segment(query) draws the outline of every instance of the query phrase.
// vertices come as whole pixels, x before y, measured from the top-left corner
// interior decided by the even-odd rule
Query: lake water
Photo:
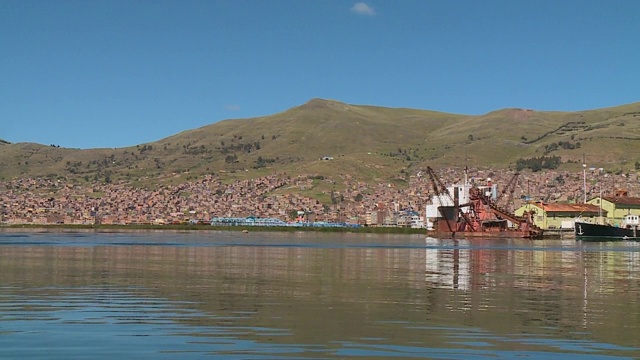
[[[201,358],[244,359],[428,358],[432,359],[640,359],[640,242],[583,243],[572,240],[439,240],[416,235],[394,235],[193,231],[189,232],[24,232],[4,230],[0,234],[0,359],[197,359]]]

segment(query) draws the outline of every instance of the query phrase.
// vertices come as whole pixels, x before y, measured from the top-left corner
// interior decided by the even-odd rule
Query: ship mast
[[[465,188],[468,184],[468,168],[469,167],[465,166],[464,175],[464,182]]]

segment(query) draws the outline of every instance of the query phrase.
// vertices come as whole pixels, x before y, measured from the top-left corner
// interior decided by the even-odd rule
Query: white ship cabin
[[[443,206],[453,206],[454,193],[457,191],[458,197],[458,204],[466,204],[470,202],[469,192],[473,185],[467,181],[463,184],[450,185],[447,189],[451,197],[441,194],[440,196],[434,195],[430,198],[430,204],[426,204],[426,225],[428,229],[432,229],[436,219],[442,217],[438,210],[438,207]],[[475,187],[481,189],[486,196],[495,201],[497,198],[497,184],[491,184],[491,179],[487,179],[487,185],[475,185]],[[470,211],[470,207],[461,207],[461,210],[466,213]]]
[[[628,227],[626,226],[635,227],[640,226],[640,215],[637,215],[629,214],[624,217],[623,224],[622,222],[623,227]]]

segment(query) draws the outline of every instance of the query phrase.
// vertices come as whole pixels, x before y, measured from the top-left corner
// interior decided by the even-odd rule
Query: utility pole
[[[583,203],[586,203],[587,201],[586,184],[586,164],[583,163],[582,165],[583,167],[583,190],[584,198]]]

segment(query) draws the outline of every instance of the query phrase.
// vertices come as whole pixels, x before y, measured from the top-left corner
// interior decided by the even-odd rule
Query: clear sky
[[[508,107],[568,111],[602,108],[640,101],[640,1],[636,0],[401,0],[367,0],[363,2],[339,0],[206,1],[186,0],[0,0],[0,138],[12,142],[33,142],[77,148],[120,147],[145,143],[226,119],[246,118],[275,114],[317,97],[355,104],[413,108],[463,114],[480,114]]]

